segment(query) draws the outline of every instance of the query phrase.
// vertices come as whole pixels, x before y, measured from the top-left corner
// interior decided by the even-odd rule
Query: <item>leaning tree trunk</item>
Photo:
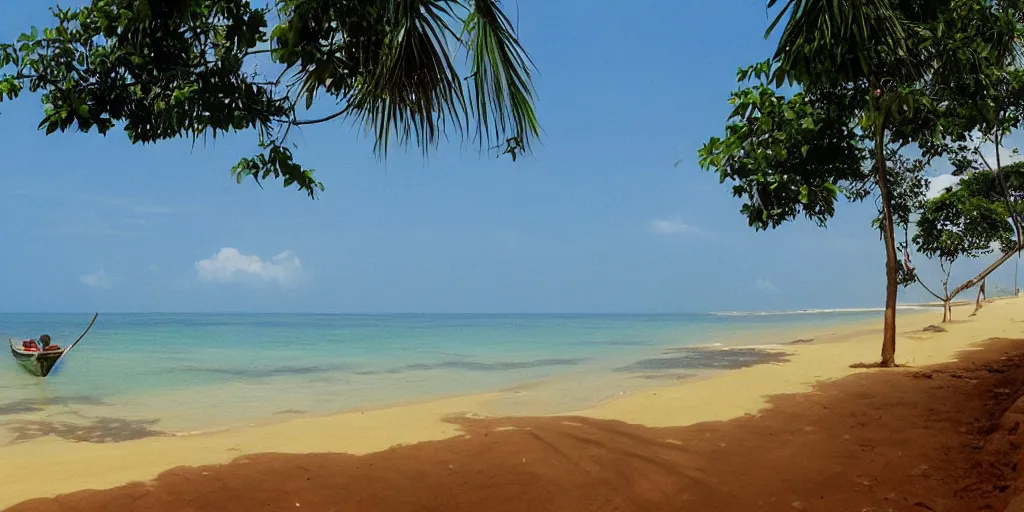
[[[896,331],[896,306],[898,289],[897,274],[898,260],[894,235],[894,223],[892,211],[892,200],[887,177],[884,149],[885,132],[880,122],[876,132],[875,141],[877,180],[882,203],[883,225],[883,235],[886,253],[886,293],[883,340],[880,367],[895,367]]]
[[[949,296],[954,297],[960,293],[983,282],[989,275],[1000,267],[1004,262],[1009,260],[1010,258],[1024,250],[1024,243],[1018,241],[1013,250],[1005,253],[1002,256],[973,278],[958,286]]]

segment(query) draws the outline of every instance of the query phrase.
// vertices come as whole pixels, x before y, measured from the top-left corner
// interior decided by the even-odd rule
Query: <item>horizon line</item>
[[[731,316],[814,313],[828,313],[883,312],[885,307],[825,307],[823,308],[803,308],[767,310],[670,311],[659,312],[619,311],[572,311],[550,312],[425,312],[405,311],[385,312],[297,311],[243,311],[239,310],[201,311],[91,311],[98,314],[131,315],[150,315],[154,314],[173,315],[321,315],[344,316],[466,316],[470,315],[481,316],[487,315],[500,316],[557,316],[561,315],[594,316],[619,315],[626,316],[691,315]],[[14,315],[18,314],[33,315],[71,315],[88,314],[84,311],[0,311],[0,315]],[[916,303],[897,304],[897,309],[931,308],[941,306],[941,303]]]

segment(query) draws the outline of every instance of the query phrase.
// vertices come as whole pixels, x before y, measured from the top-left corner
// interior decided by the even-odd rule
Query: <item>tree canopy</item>
[[[864,199],[871,174],[863,164],[869,156],[854,118],[859,94],[864,92],[845,87],[799,91],[788,98],[766,83],[776,69],[770,60],[738,71],[739,82],[756,81],[754,85],[734,91],[728,103],[734,106],[727,125],[725,138],[713,137],[699,150],[699,164],[706,169],[716,169],[722,182],[731,181],[733,196],[746,198],[741,210],[755,230],[773,228],[802,215],[823,227],[834,214],[836,201],[841,193],[854,200]]]
[[[919,283],[928,292],[944,304],[944,322],[951,319],[951,302],[960,293],[980,281],[1002,262],[1020,250],[1015,228],[1001,182],[1010,183],[1017,203],[1022,194],[1021,181],[1024,164],[1013,164],[1000,170],[1003,180],[995,173],[985,170],[974,171],[965,177],[956,185],[948,188],[937,196],[921,203],[912,239],[917,251],[928,258],[937,260],[943,272],[941,295],[924,282],[913,268],[908,269],[909,278],[904,284]],[[949,281],[953,264],[960,258],[976,259],[988,255],[997,251],[1001,256],[993,265],[974,278],[950,290]]]
[[[385,157],[391,140],[428,150],[451,131],[474,140],[484,149],[501,149],[513,157],[529,150],[540,129],[534,109],[530,58],[518,40],[512,23],[495,0],[274,0],[259,8],[247,0],[95,0],[81,8],[52,8],[55,25],[20,35],[16,42],[0,44],[0,101],[14,99],[25,91],[41,93],[44,112],[39,127],[49,133],[73,129],[104,134],[120,125],[133,143],[151,143],[179,137],[198,138],[248,130],[256,132],[261,153],[241,159],[232,171],[238,180],[278,178],[314,197],[323,187],[312,171],[295,162],[288,140],[291,128],[347,118],[363,125],[374,141],[377,154]],[[302,113],[320,103],[336,105],[330,115],[304,120]]]
[[[1010,117],[999,117],[1016,104],[1005,100],[1015,89],[1005,86],[1021,36],[1018,0],[866,0],[855,2],[836,0],[768,0],[768,7],[781,7],[769,33],[786,21],[776,52],[769,61],[739,71],[740,88],[729,99],[734,107],[728,118],[724,137],[712,137],[699,151],[701,168],[717,171],[722,182],[731,181],[733,195],[744,199],[741,211],[756,230],[772,228],[803,215],[823,227],[835,212],[835,203],[841,195],[856,202],[876,194],[879,215],[875,222],[885,246],[886,287],[885,316],[881,365],[895,366],[895,312],[899,282],[909,277],[897,255],[896,228],[909,226],[913,214],[922,207],[926,185],[924,171],[936,158],[970,162],[972,135],[979,133],[996,143],[1010,126]],[[960,199],[960,210],[949,211],[951,204],[931,203],[930,220],[958,214],[964,222],[994,221],[989,210],[981,211]],[[972,248],[974,240],[965,240],[955,249]],[[786,92],[785,85],[795,86],[794,92]],[[939,238],[939,246],[951,240]]]
[[[1013,225],[1008,222],[1009,214],[1000,194],[978,194],[973,190],[979,187],[977,182],[994,181],[992,174],[978,172],[964,179],[960,187],[947,191],[932,199],[925,201],[915,225],[916,229],[913,239],[917,251],[929,258],[936,258],[950,263],[961,257],[978,258],[998,250],[1002,252],[1012,251],[1015,245]]]

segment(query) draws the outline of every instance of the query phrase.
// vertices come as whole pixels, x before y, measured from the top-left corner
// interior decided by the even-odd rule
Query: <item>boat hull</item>
[[[38,377],[46,377],[50,372],[64,351],[40,352],[26,352],[16,349],[12,341],[10,348],[15,361],[27,371],[32,374]]]

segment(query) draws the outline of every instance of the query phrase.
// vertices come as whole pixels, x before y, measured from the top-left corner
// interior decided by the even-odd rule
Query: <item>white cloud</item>
[[[109,277],[103,269],[98,270],[98,271],[88,274],[80,276],[80,282],[90,287],[98,289],[107,289],[111,288],[111,282]]]
[[[1020,161],[1024,159],[1024,155],[1016,152],[1011,148],[1001,146],[998,163],[1003,166]],[[995,146],[990,144],[985,153],[985,158],[990,166],[995,167],[997,163]]]
[[[960,181],[961,177],[955,176],[951,174],[944,174],[932,177],[928,177],[929,183],[929,188],[925,196],[930,199],[938,196],[944,192],[948,188],[956,184]]]
[[[954,176],[950,174],[942,174],[937,176],[928,177],[929,183],[929,189],[926,194],[927,198],[934,198],[941,194],[945,189],[958,183],[963,178]],[[1024,154],[1016,152],[1011,148],[1003,147],[1000,151],[999,163],[1003,166],[1024,160]],[[984,157],[984,161],[990,166],[995,167],[997,163],[995,146],[991,144],[986,144],[981,147]],[[985,163],[977,163],[984,168]]]
[[[195,265],[199,278],[206,281],[223,282],[230,282],[251,279],[266,282],[273,282],[285,287],[291,287],[297,285],[305,275],[301,262],[295,253],[289,250],[281,253],[268,260],[264,260],[257,255],[246,255],[234,248],[226,247],[221,249],[210,258],[197,261]]]
[[[777,289],[774,284],[767,280],[762,278],[759,278],[756,283],[757,288],[762,291],[776,291]]]
[[[698,233],[697,229],[687,224],[677,217],[669,219],[656,219],[651,221],[649,226],[651,231],[660,235],[680,235],[690,233]]]

